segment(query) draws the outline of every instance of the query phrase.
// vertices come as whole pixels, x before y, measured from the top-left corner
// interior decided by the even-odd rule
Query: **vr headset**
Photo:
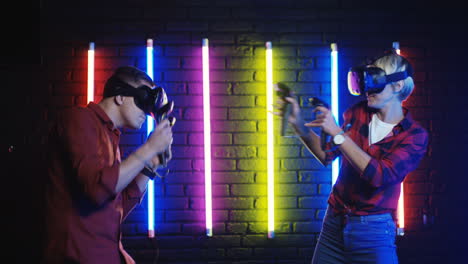
[[[104,93],[104,97],[109,97],[119,95],[125,96],[129,96],[133,97],[136,105],[148,115],[151,115],[158,123],[167,117],[172,112],[174,105],[174,101],[168,101],[167,95],[163,87],[157,87],[153,89],[145,85],[142,85],[136,88],[122,81],[116,77],[111,77],[106,84],[106,88],[107,86],[114,87],[111,89],[105,89],[105,91],[112,91],[110,92]]]
[[[168,115],[172,112],[174,105],[174,101],[168,101],[167,95],[163,87],[157,87],[153,89],[145,85],[142,85],[136,88],[122,81],[116,77],[112,77],[106,82],[106,87],[112,87],[112,89],[103,89],[110,92],[105,92],[103,97],[109,97],[119,95],[133,97],[136,105],[148,115],[152,116],[157,123],[158,123],[167,118],[171,126],[175,125],[176,118]],[[169,149],[158,155],[161,163],[164,167],[167,166],[167,159],[169,156]],[[147,171],[144,174],[154,178],[155,175],[159,175],[155,172]],[[168,171],[166,173],[167,176]]]
[[[384,70],[378,67],[371,65],[381,57],[380,57],[367,64],[351,68],[348,72],[347,79],[348,89],[351,94],[355,96],[363,95],[367,94],[380,93],[384,89],[387,84],[398,81],[406,79],[408,77],[413,76],[413,69],[410,63],[406,59],[402,57],[403,61],[402,64],[406,66],[404,71],[391,74],[387,75]],[[383,56],[387,56],[389,52],[388,52]]]

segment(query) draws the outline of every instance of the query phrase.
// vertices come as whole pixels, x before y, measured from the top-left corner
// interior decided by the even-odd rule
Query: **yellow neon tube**
[[[272,111],[273,113],[273,69],[272,46],[271,42],[266,42],[266,95],[267,99],[266,103],[267,107],[266,115],[267,121],[267,175],[268,179],[267,182],[268,210],[268,238],[274,238],[274,223],[275,225],[274,216],[274,172],[275,168],[274,159],[274,134],[273,132],[274,128]]]

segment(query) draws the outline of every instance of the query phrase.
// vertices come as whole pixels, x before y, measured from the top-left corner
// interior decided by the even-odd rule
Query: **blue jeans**
[[[333,216],[331,208],[328,208],[323,223],[322,228],[314,253],[312,264],[335,264],[339,263],[354,264],[366,263],[379,264],[397,264],[398,260],[396,252],[395,240],[396,232],[396,226],[390,214],[386,214],[363,216]]]

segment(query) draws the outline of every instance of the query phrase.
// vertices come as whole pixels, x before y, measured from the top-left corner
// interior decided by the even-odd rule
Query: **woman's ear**
[[[394,82],[392,86],[394,91],[394,93],[398,93],[401,92],[402,89],[404,85],[404,80],[399,80],[401,81]]]
[[[114,102],[118,105],[122,105],[125,99],[124,96],[120,95],[116,95],[115,97],[114,95]]]

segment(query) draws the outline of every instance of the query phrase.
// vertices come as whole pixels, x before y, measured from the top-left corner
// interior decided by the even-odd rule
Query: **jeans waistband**
[[[347,222],[361,222],[376,221],[393,220],[391,213],[378,214],[368,215],[361,215],[363,216],[355,215],[343,215],[341,214],[334,216],[332,210],[328,210],[326,214],[330,214],[332,217],[336,217],[342,219],[342,221]]]
[[[376,221],[391,220],[393,219],[390,213],[384,213],[386,214],[367,215],[360,216],[352,215],[344,215],[343,217],[347,219],[347,222],[359,222]]]

